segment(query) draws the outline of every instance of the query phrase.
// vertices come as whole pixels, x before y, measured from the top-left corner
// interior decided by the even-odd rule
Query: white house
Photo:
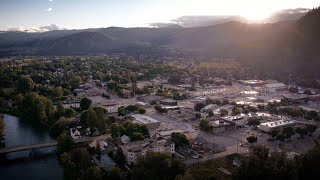
[[[81,137],[81,135],[79,131],[75,128],[70,128],[70,132],[71,136],[74,140],[76,139],[80,139]]]

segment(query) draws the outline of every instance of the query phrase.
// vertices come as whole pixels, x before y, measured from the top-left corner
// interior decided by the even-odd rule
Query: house
[[[130,142],[131,141],[129,137],[125,135],[124,135],[122,136],[121,137],[121,142],[124,144],[126,144]]]
[[[117,166],[115,162],[106,154],[101,154],[103,155],[96,155],[92,157],[95,163],[101,168],[106,171],[110,171],[113,168]]]
[[[70,133],[71,137],[75,140],[76,139],[80,139],[81,137],[80,131],[79,131],[75,128],[70,128]]]
[[[175,152],[175,145],[172,141],[160,138],[158,139],[152,138],[154,139],[150,139],[142,141],[131,142],[120,146],[120,147],[123,151],[124,155],[126,156],[127,162],[128,164],[135,163],[138,157],[143,156],[147,154],[147,152],[156,152],[174,154]]]

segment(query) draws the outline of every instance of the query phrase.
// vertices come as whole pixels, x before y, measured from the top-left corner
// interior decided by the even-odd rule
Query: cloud
[[[183,16],[172,20],[172,22],[176,22],[175,23],[184,27],[194,27],[207,26],[211,26],[217,24],[219,24],[231,21],[239,21],[241,22],[245,20],[239,16]]]
[[[5,31],[23,32],[45,32],[57,30],[66,30],[66,28],[63,28],[55,24],[52,24],[50,25],[38,27],[21,27],[23,26],[17,27],[13,27],[9,28],[6,30]]]
[[[47,12],[51,12],[53,10],[50,6],[50,8],[46,9]]]
[[[152,27],[161,28],[171,26],[176,25],[176,23],[164,23],[160,22],[158,23],[151,23],[148,25]]]
[[[185,27],[191,27],[210,26],[227,22],[234,21],[242,22],[246,23],[250,23],[249,21],[244,18],[240,16],[235,16],[228,15],[224,16],[182,16],[172,20],[171,21],[170,23],[164,23],[160,22],[154,23],[150,23],[149,26],[156,27],[160,27],[158,28],[165,27],[175,25],[179,25]],[[309,9],[302,8],[299,8],[295,9],[287,9],[276,12],[271,15],[265,22],[272,23],[283,21],[289,21],[296,20],[303,16]]]
[[[310,10],[311,9],[302,8],[299,8],[295,9],[287,9],[279,11],[275,13],[269,18],[269,22],[274,22],[285,21],[296,20],[302,17],[306,12]]]

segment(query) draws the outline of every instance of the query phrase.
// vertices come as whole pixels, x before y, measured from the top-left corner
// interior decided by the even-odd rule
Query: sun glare
[[[263,22],[267,20],[271,15],[272,14],[261,11],[259,12],[260,11],[250,11],[242,13],[242,16],[247,20],[253,22]]]

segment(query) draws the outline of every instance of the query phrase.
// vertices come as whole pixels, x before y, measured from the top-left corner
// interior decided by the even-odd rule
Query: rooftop
[[[269,122],[263,123],[259,126],[263,125],[261,126],[276,127],[292,124],[294,124],[297,122],[293,120],[280,120],[279,121]]]
[[[135,114],[130,116],[134,117],[135,120],[143,124],[156,123],[160,122],[156,120],[148,116],[147,116],[140,114]]]

